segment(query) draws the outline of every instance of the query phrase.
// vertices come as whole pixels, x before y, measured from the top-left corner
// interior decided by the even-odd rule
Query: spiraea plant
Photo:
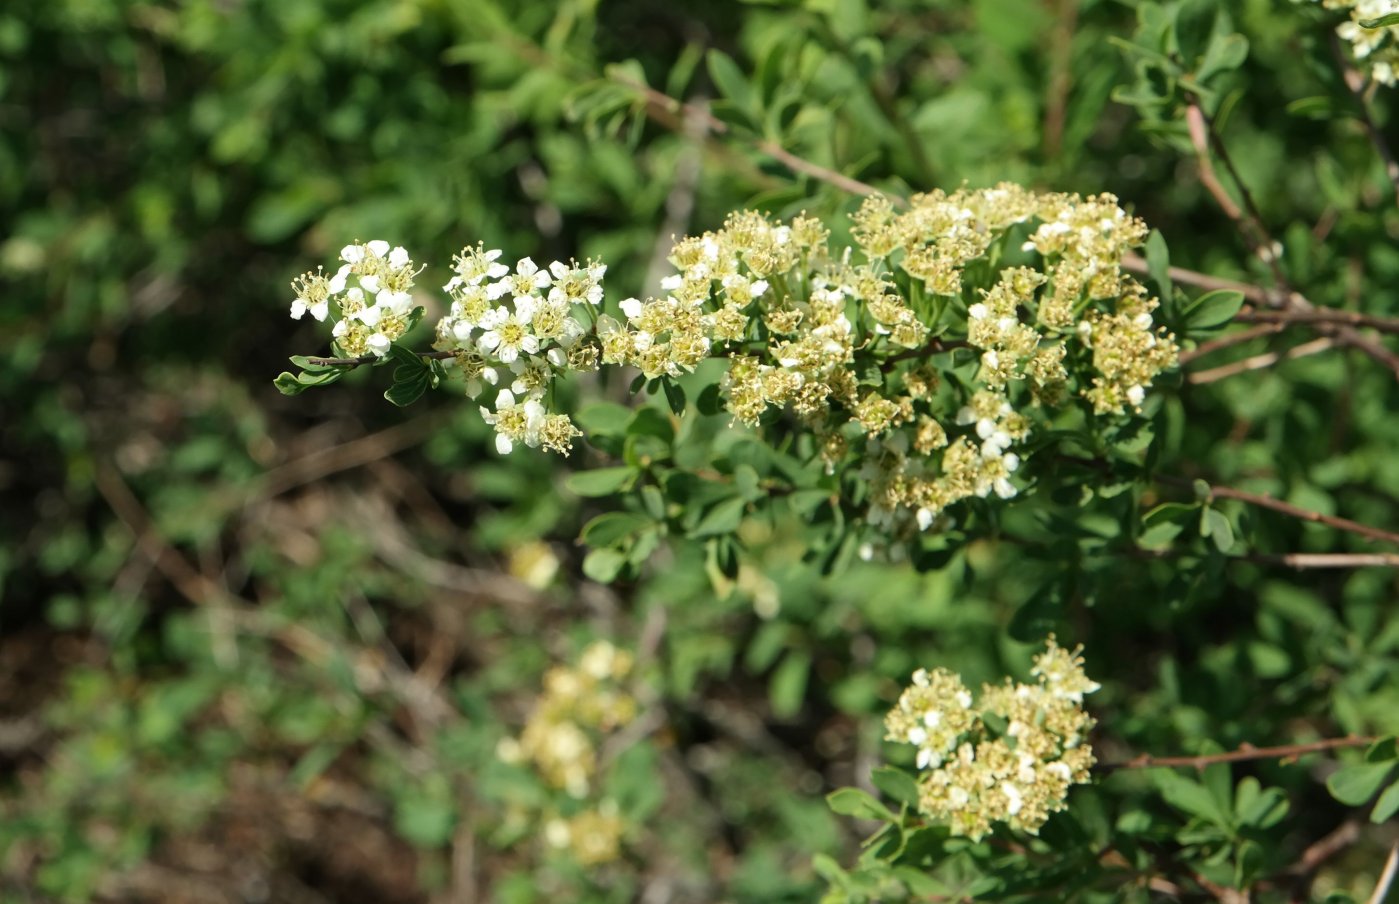
[[[1123,257],[1146,242],[1148,228],[1111,197],[1037,193],[1004,183],[993,188],[919,194],[905,204],[872,196],[852,215],[848,242],[833,241],[831,225],[803,214],[786,223],[753,211],[734,213],[720,229],[677,240],[668,258],[675,268],[656,297],[607,302],[602,262],[555,261],[543,269],[527,256],[510,269],[481,244],[463,249],[445,286],[451,309],[436,325],[434,351],[421,356],[394,344],[422,314],[407,295],[417,272],[405,251],[380,241],[345,248],[336,275],[306,274],[294,284],[293,316],[337,317],[332,334],[338,358],[296,359],[306,372],[279,378],[283,391],[296,392],[364,363],[399,361],[389,399],[405,403],[450,376],[480,405],[502,454],[521,445],[568,453],[584,431],[555,403],[557,382],[608,367],[640,372],[633,387],[664,395],[676,415],[685,413],[687,385],[701,413],[718,413],[821,472],[813,485],[834,496],[870,529],[864,548],[888,547],[915,534],[953,525],[964,500],[1013,497],[1035,482],[1021,468],[1067,430],[1100,433],[1139,414],[1155,381],[1177,363],[1177,341],[1155,316],[1160,302],[1122,267]]]

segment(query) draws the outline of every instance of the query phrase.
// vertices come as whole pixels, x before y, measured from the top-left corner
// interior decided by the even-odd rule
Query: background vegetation
[[[830,812],[824,793],[860,785],[885,757],[880,719],[916,666],[948,665],[973,682],[1023,674],[1044,632],[1085,645],[1102,761],[1393,733],[1399,704],[1393,529],[1399,522],[1397,366],[1382,318],[1363,330],[1267,320],[1273,290],[1376,318],[1399,317],[1399,210],[1370,131],[1391,132],[1392,93],[1357,98],[1330,38],[1338,18],[1314,3],[1142,4],[1079,0],[816,0],[774,4],[454,0],[11,0],[0,12],[0,336],[0,898],[9,901],[813,901],[829,888],[857,899],[860,822]],[[915,568],[853,561],[823,579],[783,531],[744,525],[742,568],[723,576],[711,544],[669,540],[615,586],[587,579],[579,529],[618,500],[577,494],[572,471],[617,463],[604,449],[500,459],[473,405],[436,393],[404,412],[383,403],[378,373],[355,373],[337,388],[287,400],[270,383],[288,355],[322,350],[313,326],[287,320],[288,279],[353,239],[389,238],[442,267],[460,245],[480,239],[512,256],[605,258],[611,300],[655,289],[672,235],[716,227],[738,207],[837,216],[859,203],[831,172],[899,194],[1011,180],[1046,190],[1113,193],[1164,235],[1188,298],[1210,277],[1258,286],[1226,345],[1198,349],[1151,418],[1150,479],[1065,470],[1058,484]],[[1386,777],[1335,799],[1322,781],[1364,748],[1192,770],[1121,769],[1072,794],[1073,807],[1036,841],[937,851],[921,898],[1307,900],[1370,894],[1395,833],[1366,819]],[[496,756],[531,713],[545,668],[573,660],[596,637],[636,652],[637,729],[604,745],[602,782],[625,822],[623,857],[596,865],[547,844],[540,815],[570,804],[536,775]],[[1376,527],[1378,539],[1247,502],[1250,492]],[[709,116],[674,106],[641,87],[713,108]],[[1221,142],[1250,198],[1241,195],[1209,135]],[[589,397],[623,401],[626,386],[601,385]],[[1196,478],[1240,492],[1197,495]]]

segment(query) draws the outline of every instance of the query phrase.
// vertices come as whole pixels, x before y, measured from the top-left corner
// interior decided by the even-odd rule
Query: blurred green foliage
[[[663,441],[664,411],[619,414],[626,386],[588,389],[602,442],[565,463],[523,453],[501,461],[472,406],[433,392],[404,413],[383,403],[371,372],[329,390],[284,400],[269,383],[289,355],[319,352],[312,328],[287,320],[287,278],[351,239],[391,236],[436,263],[476,239],[542,259],[603,256],[616,298],[646,291],[673,234],[712,228],[740,206],[835,217],[856,201],[832,186],[790,172],[754,147],[763,140],[896,193],[1014,180],[1042,189],[1114,193],[1165,236],[1171,265],[1266,286],[1275,278],[1201,186],[1182,107],[1194,97],[1213,118],[1281,251],[1284,276],[1316,305],[1399,317],[1399,212],[1328,39],[1336,22],[1318,4],[977,0],[714,3],[348,0],[13,0],[0,11],[0,349],[0,901],[348,900],[809,901],[825,894],[1149,901],[1153,876],[1192,901],[1233,886],[1269,900],[1365,897],[1390,837],[1370,828],[1305,882],[1286,872],[1304,850],[1353,817],[1393,815],[1393,747],[1181,772],[1122,770],[1072,794],[1070,807],[1020,850],[910,830],[896,865],[880,843],[862,860],[859,824],[827,809],[825,792],[869,784],[870,766],[907,752],[880,743],[880,718],[917,666],[947,665],[974,683],[1022,673],[1047,630],[1085,646],[1104,761],[1394,732],[1399,704],[1399,626],[1390,569],[1292,570],[1265,556],[1378,549],[1357,537],[1237,502],[1064,464],[1049,491],[1006,510],[986,533],[930,550],[920,566],[861,563],[853,548],[826,578],[804,562],[800,507],[770,520],[737,518],[747,503],[686,527],[698,542],[663,542],[640,494],[631,510],[614,495],[637,471],[623,449],[629,431]],[[1399,524],[1395,374],[1356,351],[1340,348],[1171,392],[1150,415],[1151,469],[1257,492],[1380,527]],[[638,650],[637,692],[651,721],[605,764],[602,784],[629,821],[624,859],[585,870],[516,815],[570,802],[495,751],[525,721],[544,671],[599,635]],[[642,81],[672,97],[710,101],[727,134],[678,132],[636,92]],[[745,437],[710,425],[714,465],[767,469]],[[1295,328],[1204,359],[1219,364],[1313,338]],[[656,543],[584,550],[610,520],[618,538],[653,529]],[[1391,132],[1394,99],[1381,91],[1370,106]]]

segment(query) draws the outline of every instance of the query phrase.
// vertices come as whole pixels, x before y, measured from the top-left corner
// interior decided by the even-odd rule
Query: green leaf
[[[612,495],[626,488],[639,472],[629,467],[610,467],[575,473],[569,476],[566,481],[567,488],[577,495],[585,497],[599,497]]]
[[[1324,95],[1303,98],[1293,101],[1286,105],[1285,110],[1290,115],[1317,120],[1326,120],[1332,118],[1335,108],[1332,98]]]
[[[741,523],[748,503],[743,497],[731,497],[720,502],[709,510],[690,533],[690,537],[697,538],[733,533]]]
[[[421,398],[428,388],[430,383],[430,373],[426,370],[420,370],[416,375],[405,379],[397,379],[394,383],[384,394],[384,398],[399,407],[406,407]]]
[[[1392,26],[1399,25],[1399,12],[1388,13],[1374,19],[1360,20],[1359,24],[1363,27],[1369,29],[1383,28]]]
[[[626,433],[628,437],[641,436],[648,436],[655,437],[668,444],[673,440],[675,435],[674,426],[670,418],[662,411],[654,407],[644,407],[635,411],[626,427]]]
[[[1245,301],[1245,297],[1242,292],[1231,290],[1215,290],[1199,297],[1185,309],[1184,314],[1188,331],[1195,332],[1208,331],[1218,329],[1229,323],[1242,307]]]
[[[1227,826],[1229,822],[1228,816],[1222,809],[1208,789],[1203,785],[1169,770],[1157,770],[1152,777],[1167,803],[1179,810],[1219,826]]]
[[[1172,297],[1172,288],[1169,273],[1170,260],[1167,244],[1159,230],[1153,229],[1149,235],[1144,249],[1148,268],[1148,274],[1155,286],[1159,297],[1163,302]]]
[[[769,685],[769,697],[774,715],[781,719],[787,719],[796,715],[800,710],[804,701],[811,664],[811,655],[803,651],[793,650],[787,654],[774,672]]]
[[[296,375],[288,372],[284,372],[274,379],[274,386],[284,395],[291,396],[295,396],[305,391],[309,387],[298,380]]]
[[[1235,539],[1231,523],[1225,515],[1214,508],[1206,507],[1201,513],[1200,536],[1212,539],[1217,550],[1221,553],[1226,553],[1234,545]]]
[[[1342,768],[1333,773],[1327,778],[1326,785],[1332,796],[1342,803],[1352,806],[1362,805],[1372,798],[1386,782],[1396,767],[1396,763],[1392,762],[1367,763]]]
[[[1216,75],[1234,70],[1240,67],[1248,56],[1249,44],[1246,38],[1240,34],[1216,34],[1210,42],[1209,46],[1194,75],[1195,78],[1202,82]]]
[[[830,793],[825,797],[830,809],[837,814],[861,819],[891,821],[895,821],[895,815],[877,799],[863,790],[846,786]]]
[[[590,550],[583,560],[582,569],[585,576],[596,582],[606,584],[614,581],[628,561],[627,556],[617,549],[604,548]]]
[[[919,799],[919,791],[917,783],[913,776],[903,770],[889,766],[882,766],[873,770],[871,774],[872,784],[891,799],[910,806],[916,806]]]
[[[581,533],[581,539],[588,545],[594,547],[605,547],[612,546],[652,525],[651,519],[639,514],[627,512],[608,512],[591,519],[584,527]]]
[[[725,410],[719,386],[716,382],[705,386],[697,396],[696,407],[700,414],[708,416],[719,414]]]
[[[633,409],[615,403],[603,402],[586,406],[577,412],[574,418],[581,430],[593,434],[621,436],[625,434],[634,413]]]
[[[1387,822],[1399,809],[1399,782],[1394,782],[1380,796],[1370,816],[1371,822],[1377,824]]]
[[[666,400],[672,412],[678,416],[683,415],[686,409],[686,397],[683,388],[673,380],[663,379],[662,386]]]
[[[751,465],[741,464],[734,469],[734,481],[740,495],[746,500],[751,502],[756,501],[765,495],[760,486],[760,478],[756,470]]]
[[[452,795],[446,794],[439,796],[416,792],[400,799],[395,807],[394,822],[396,831],[405,839],[416,846],[427,848],[439,847],[450,841],[455,827],[456,815]]]
[[[722,96],[731,102],[751,125],[754,115],[758,112],[752,90],[746,78],[740,69],[730,57],[718,49],[711,49],[706,56],[707,67],[712,80]]]

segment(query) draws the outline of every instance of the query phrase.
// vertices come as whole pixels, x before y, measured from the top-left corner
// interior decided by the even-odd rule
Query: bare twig
[[[1199,385],[1210,383],[1240,374],[1269,367],[1278,362],[1316,354],[1334,347],[1339,341],[1331,337],[1322,337],[1281,352],[1267,352],[1221,366],[1188,374],[1187,379],[1191,384]]]
[[[1267,229],[1257,205],[1235,166],[1222,138],[1199,104],[1192,100],[1186,110],[1186,119],[1193,145],[1196,151],[1201,180],[1226,215],[1238,226],[1241,235],[1256,255],[1270,267],[1279,292],[1269,299],[1270,304],[1302,311],[1310,311],[1315,307],[1299,294],[1292,292],[1278,261],[1277,244]],[[1360,334],[1349,325],[1318,325],[1317,330],[1325,335],[1335,335],[1341,342],[1366,354],[1386,367],[1399,379],[1399,357],[1374,340]],[[1211,159],[1211,151],[1217,156],[1236,184],[1244,205],[1242,210],[1233,201],[1215,176]]]
[[[1277,244],[1265,225],[1254,199],[1234,165],[1234,161],[1205,109],[1193,100],[1185,109],[1185,122],[1189,129],[1202,184],[1227,217],[1234,222],[1252,252],[1273,271],[1273,280],[1282,291],[1287,289],[1287,278],[1277,260]],[[1212,148],[1232,179],[1245,206],[1241,209],[1228,194],[1214,172],[1211,152]]]
[[[1220,350],[1280,332],[1285,329],[1285,324],[1265,324],[1202,343],[1195,349],[1180,353],[1178,360],[1183,365]]]
[[[700,117],[710,133],[726,136],[731,131],[728,125],[711,114],[701,106],[684,103],[650,87],[619,76],[614,76],[614,81],[641,94],[646,103],[647,112],[663,125],[678,131],[685,131],[685,121],[692,117]],[[753,147],[797,173],[803,174],[852,194],[863,196],[881,194],[880,190],[866,183],[798,157],[773,141],[758,138],[749,142]],[[653,116],[658,111],[662,116]]]
[[[1284,875],[1297,876],[1308,876],[1313,873],[1325,862],[1358,840],[1361,835],[1361,823],[1359,819],[1351,818],[1346,820],[1334,830],[1308,847],[1293,865],[1284,871]]]
[[[354,357],[307,357],[308,363],[318,366],[343,366],[351,368],[386,360],[384,356],[370,354]],[[417,353],[418,357],[429,359],[443,360],[455,357],[456,351],[431,351]]]
[[[315,481],[337,472],[366,465],[423,442],[445,423],[445,415],[425,415],[344,443],[312,452],[264,473],[253,488],[241,491],[237,503],[246,505],[249,501],[274,497],[298,486]]]
[[[1399,841],[1396,841],[1391,847],[1383,872],[1374,891],[1368,900],[1366,904],[1384,904],[1399,872]]]
[[[1287,553],[1248,553],[1224,556],[1225,561],[1284,566],[1295,570],[1346,569],[1372,567],[1399,568],[1399,553],[1311,553],[1291,552]],[[1165,549],[1161,550],[1132,547],[1128,549],[1132,556],[1140,558],[1170,559],[1200,555],[1193,551]]]
[[[1267,759],[1290,760],[1307,754],[1339,749],[1368,746],[1376,740],[1370,737],[1349,736],[1306,743],[1266,747],[1257,747],[1246,743],[1236,750],[1205,755],[1157,757],[1147,754],[1143,754],[1123,762],[1097,764],[1095,771],[1107,773],[1123,770],[1184,767],[1202,769],[1213,764]]]
[[[1399,534],[1340,517],[1327,515],[1282,501],[1269,496],[1222,486],[1209,485],[1208,490],[1210,498],[1232,499],[1263,508],[1270,509],[1300,520],[1321,524],[1383,542],[1399,545]],[[1154,477],[1159,482],[1184,488],[1194,488],[1196,482],[1190,479],[1159,474]]]

